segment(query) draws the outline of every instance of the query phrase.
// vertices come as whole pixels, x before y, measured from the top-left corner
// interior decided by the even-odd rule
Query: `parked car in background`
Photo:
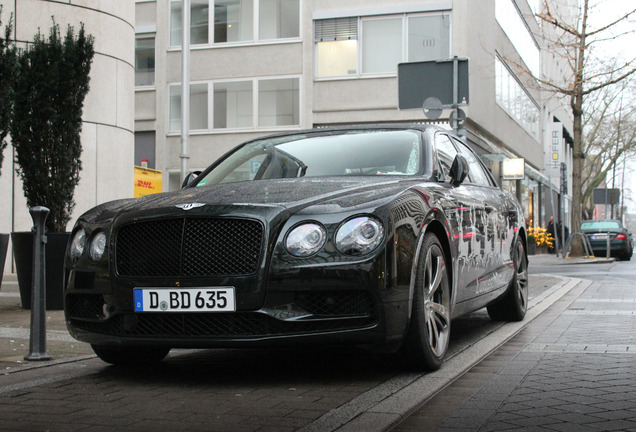
[[[619,220],[588,220],[581,223],[581,232],[587,236],[595,256],[603,257],[607,256],[607,249],[609,244],[611,257],[616,257],[623,260],[630,260],[633,253],[633,241],[632,236]]]
[[[65,290],[65,316],[71,335],[90,344],[101,359],[113,364],[137,364],[161,361],[173,347],[201,348],[353,344],[400,352],[412,365],[429,370],[439,368],[449,346],[452,319],[486,306],[493,320],[522,320],[527,310],[528,280],[525,227],[522,209],[514,196],[501,190],[478,156],[459,139],[443,129],[424,125],[336,127],[289,133],[252,140],[231,151],[185,185],[183,190],[102,204],[81,216],[75,225],[65,261],[69,274]]]

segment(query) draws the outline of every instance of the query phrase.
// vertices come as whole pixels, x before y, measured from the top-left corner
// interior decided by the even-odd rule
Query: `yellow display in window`
[[[134,166],[134,197],[138,198],[143,196],[162,192],[162,171],[152,169],[140,166]]]

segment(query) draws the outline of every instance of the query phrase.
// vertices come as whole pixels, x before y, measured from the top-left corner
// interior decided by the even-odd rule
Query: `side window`
[[[450,182],[450,171],[454,160],[457,154],[457,150],[450,140],[448,136],[444,134],[436,134],[435,141],[437,151],[439,167],[436,169],[443,174],[443,178],[445,182]]]
[[[465,144],[459,141],[454,141],[459,149],[461,155],[465,157],[470,167],[468,176],[471,183],[483,186],[493,186],[488,173],[486,172],[484,167],[474,152],[468,148]]]

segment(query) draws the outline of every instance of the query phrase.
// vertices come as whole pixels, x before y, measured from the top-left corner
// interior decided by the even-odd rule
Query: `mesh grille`
[[[72,325],[77,328],[98,333],[121,336],[154,337],[207,337],[230,338],[264,337],[269,336],[302,334],[359,328],[375,324],[374,316],[366,316],[353,319],[294,322],[289,322],[278,320],[263,314],[245,312],[247,313],[217,314],[175,314],[171,313],[157,314],[118,315],[112,319],[102,322],[95,322],[71,319]]]
[[[68,295],[66,298],[66,306],[69,316],[86,319],[104,319],[104,312],[103,314],[104,298],[100,295]]]
[[[163,277],[202,276],[247,275],[257,272],[263,237],[263,227],[261,223],[253,220],[212,218],[180,218],[174,219],[142,222],[124,226],[117,232],[115,250],[117,273],[122,276],[156,276]]]
[[[315,315],[324,316],[337,316],[368,315],[373,313],[373,305],[372,300],[369,294],[365,292],[327,292],[323,293],[300,294],[296,296],[295,302],[301,308]]]

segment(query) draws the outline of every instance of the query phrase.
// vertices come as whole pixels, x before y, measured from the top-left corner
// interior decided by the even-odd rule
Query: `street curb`
[[[362,430],[370,432],[388,431],[420,407],[429,399],[467,372],[474,366],[518,333],[549,307],[580,284],[583,290],[593,282],[580,279],[549,275],[562,281],[531,300],[524,321],[506,323],[467,348],[446,360],[440,370],[426,374],[403,374],[399,377],[391,379],[364,393],[338,408],[330,411],[311,423],[300,429],[299,432],[320,432],[324,431],[355,432]]]

